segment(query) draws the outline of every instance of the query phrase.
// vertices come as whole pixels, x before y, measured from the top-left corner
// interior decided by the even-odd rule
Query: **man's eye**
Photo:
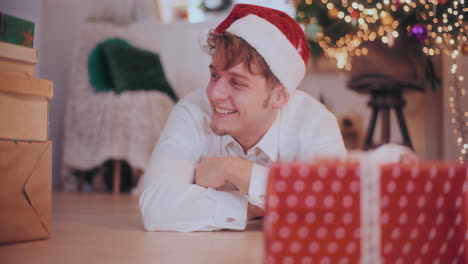
[[[236,86],[246,86],[244,84],[239,82],[235,80],[232,80],[232,84]]]
[[[217,79],[219,77],[218,74],[214,73],[211,73],[210,75],[212,79]]]

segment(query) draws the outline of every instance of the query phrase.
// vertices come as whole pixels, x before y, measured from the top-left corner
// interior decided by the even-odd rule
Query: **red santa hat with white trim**
[[[289,92],[293,92],[298,86],[304,77],[306,70],[307,62],[310,56],[310,49],[305,35],[302,29],[297,22],[286,13],[273,9],[259,6],[244,4],[237,4],[225,20],[215,29],[215,33],[229,32],[241,38],[251,45],[264,59],[272,72],[286,89]]]

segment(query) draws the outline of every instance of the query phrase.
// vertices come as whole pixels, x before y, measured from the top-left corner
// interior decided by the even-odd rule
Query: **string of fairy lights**
[[[451,67],[452,79],[452,83],[449,88],[449,91],[451,94],[449,98],[449,102],[450,112],[452,116],[450,120],[454,127],[453,130],[453,135],[455,135],[457,144],[459,147],[460,151],[458,159],[461,162],[467,161],[468,152],[468,143],[467,139],[468,131],[468,113],[467,109],[462,108],[463,104],[462,103],[466,94],[466,89],[460,85],[464,78],[462,74],[458,73],[458,68],[456,63],[456,59],[459,55],[459,51],[455,51],[452,55],[452,63]]]
[[[467,35],[468,27],[465,15],[468,10],[465,4],[465,0],[382,0],[378,1],[370,0],[357,1],[347,0],[305,0],[305,4],[311,5],[313,1],[320,1],[326,6],[328,15],[332,19],[339,19],[347,23],[353,29],[351,33],[347,33],[335,40],[319,31],[314,40],[322,49],[325,55],[335,60],[338,68],[348,70],[352,69],[350,57],[365,55],[369,52],[362,44],[368,41],[381,41],[391,46],[400,35],[406,34],[416,40],[420,45],[424,54],[431,56],[445,54],[451,58],[451,64],[450,71],[452,75],[452,82],[449,88],[450,93],[449,100],[449,110],[451,114],[450,120],[454,127],[453,131],[459,150],[458,161],[463,162],[468,160],[468,109],[463,109],[461,103],[466,95],[466,90],[463,84],[464,77],[460,71],[456,61],[459,55],[468,53]],[[405,25],[401,22],[405,18],[405,14],[412,14],[416,22]],[[299,19],[309,19],[308,23],[313,23],[316,18],[308,18],[303,11],[299,11],[297,15]]]

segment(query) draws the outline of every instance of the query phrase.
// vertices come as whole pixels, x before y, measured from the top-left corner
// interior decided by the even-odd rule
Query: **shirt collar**
[[[279,131],[280,117],[279,112],[272,126],[269,129],[256,145],[248,151],[253,151],[257,148],[264,152],[270,159],[271,161],[275,162],[277,158],[278,152]],[[222,136],[222,147],[225,148],[232,144],[236,144],[240,146],[238,142],[231,136],[227,135],[228,136]]]
[[[270,128],[267,132],[257,144],[256,147],[260,148],[263,152],[269,156],[270,160],[275,161],[276,161],[278,153],[279,129],[279,117],[280,115],[278,114],[274,122]]]

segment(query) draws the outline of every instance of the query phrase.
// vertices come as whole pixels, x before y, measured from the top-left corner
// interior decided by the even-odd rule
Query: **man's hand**
[[[217,188],[227,183],[228,181],[235,185],[241,192],[247,194],[249,189],[250,177],[253,163],[242,159],[238,157],[210,157],[202,159],[198,164],[195,173],[195,184],[204,187],[208,187]]]
[[[217,188],[227,183],[226,162],[226,157],[208,157],[210,158],[205,158],[200,161],[197,165],[195,171],[195,184],[200,186],[205,187]]]
[[[249,203],[248,206],[247,214],[247,218],[248,220],[256,218],[264,215],[264,211],[259,207]]]
[[[370,157],[379,164],[392,163],[396,162],[407,163],[412,163],[418,161],[418,157],[416,155],[411,149],[405,146],[394,144],[385,144],[370,152]]]

